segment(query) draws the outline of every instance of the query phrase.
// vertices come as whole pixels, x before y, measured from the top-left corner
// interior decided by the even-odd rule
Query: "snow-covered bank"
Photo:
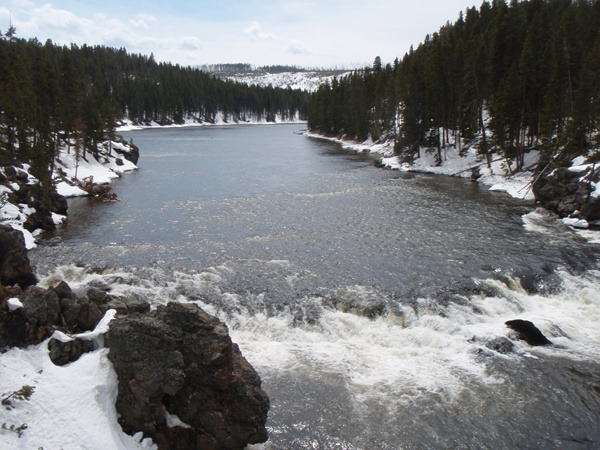
[[[366,152],[381,155],[381,164],[385,167],[396,170],[454,176],[473,179],[473,170],[478,171],[477,181],[489,187],[490,190],[506,192],[513,197],[526,200],[535,200],[531,188],[533,177],[533,170],[526,170],[513,174],[503,158],[497,158],[492,161],[490,169],[488,168],[484,157],[477,154],[477,150],[472,147],[464,149],[462,155],[455,147],[448,147],[442,151],[442,159],[441,164],[437,164],[437,156],[434,151],[421,150],[420,156],[411,163],[401,161],[401,157],[394,155],[394,143],[390,141],[382,143],[375,143],[370,140],[359,142],[343,138],[326,136],[318,133],[308,132],[307,137],[330,140],[341,144],[342,148],[362,152]],[[524,167],[533,169],[539,158],[539,152],[531,151],[526,155]]]
[[[213,121],[205,121],[201,119],[196,115],[189,115],[185,117],[181,123],[173,123],[161,124],[152,120],[146,124],[135,123],[129,119],[121,119],[120,124],[116,129],[117,132],[135,131],[152,128],[173,128],[192,127],[215,126],[246,125],[262,125],[285,124],[301,124],[307,122],[301,119],[297,111],[293,118],[289,118],[285,117],[281,114],[276,114],[271,121],[263,116],[259,117],[252,115],[237,117],[227,116],[222,113],[218,113]]]
[[[73,149],[69,152],[64,148],[61,149],[56,159],[56,170],[54,178],[56,182],[56,187],[59,194],[66,197],[83,196],[89,194],[78,186],[78,181],[91,177],[96,184],[108,184],[114,179],[119,178],[123,173],[136,170],[137,166],[132,162],[128,160],[115,151],[129,151],[129,147],[123,143],[112,141],[110,152],[108,141],[99,145],[98,158],[88,152],[85,158],[77,157]]]
[[[96,184],[106,184],[126,172],[136,170],[137,166],[122,156],[130,151],[130,147],[122,142],[113,141],[109,147],[108,141],[100,144],[96,157],[89,152],[84,156],[77,156],[74,148],[61,147],[58,151],[56,158],[53,179],[56,191],[60,196],[67,197],[84,196],[90,194],[80,187],[87,179]],[[27,164],[0,166],[0,223],[5,223],[22,232],[28,249],[36,247],[35,238],[42,232],[42,228],[36,228],[33,224],[26,225],[29,219],[38,211],[34,205],[35,201],[29,190],[40,182],[31,174],[31,167]],[[55,226],[63,223],[66,219],[66,214],[58,214],[53,211],[50,215],[51,220]]]
[[[62,367],[54,365],[49,357],[47,340],[37,346],[26,349],[14,348],[1,356],[0,363],[0,394],[4,395],[27,386],[35,388],[29,400],[13,401],[13,409],[0,408],[0,424],[7,424],[0,431],[0,448],[25,449],[37,448],[54,449],[125,449],[156,448],[149,438],[142,440],[141,432],[135,436],[126,435],[119,426],[115,404],[118,380],[112,365],[107,357],[108,349],[103,348],[83,355],[79,360]],[[27,426],[20,437],[10,426],[19,427]]]

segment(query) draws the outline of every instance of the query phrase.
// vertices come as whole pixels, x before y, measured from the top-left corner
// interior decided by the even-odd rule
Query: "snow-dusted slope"
[[[223,74],[222,77],[229,80],[264,87],[270,86],[282,88],[300,89],[310,92],[316,91],[320,85],[330,81],[335,77],[341,77],[351,72],[345,71],[335,71],[330,70],[326,71],[287,72],[278,73],[274,73],[259,71],[231,74]]]
[[[77,185],[90,179],[97,184],[108,184],[114,179],[120,177],[122,173],[136,170],[137,166],[123,157],[118,151],[129,151],[129,147],[125,143],[113,141],[111,152],[108,147],[108,142],[104,142],[99,145],[97,159],[89,152],[84,159],[82,155],[78,159],[73,148],[69,151],[63,146],[58,149],[55,164],[54,181],[57,193],[65,197],[84,196],[89,194]],[[23,188],[17,183],[8,181],[0,183],[0,223],[9,225],[23,233],[27,249],[35,248],[35,238],[41,233],[41,229],[37,229],[32,232],[28,231],[24,226],[29,216],[36,212],[35,208],[19,202],[11,201],[9,195],[17,192]],[[20,167],[15,167],[16,171],[23,174],[23,178],[27,179],[26,184],[34,185],[39,182],[30,172],[30,167],[27,163]],[[52,212],[52,220],[57,225],[64,221],[67,217]],[[6,168],[0,168],[0,174],[5,175]]]

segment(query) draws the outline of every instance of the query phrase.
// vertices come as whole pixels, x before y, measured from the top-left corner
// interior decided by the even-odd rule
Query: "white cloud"
[[[142,20],[146,22],[155,22],[159,20],[154,16],[155,15],[144,13],[140,13],[136,15],[137,19]]]
[[[247,62],[259,65],[268,64],[291,64],[313,66],[328,66],[353,63],[370,64],[376,54],[385,62],[391,62],[397,56],[401,57],[411,44],[418,45],[427,33],[432,33],[447,20],[454,20],[460,11],[473,0],[422,0],[418,2],[406,0],[324,0],[281,0],[277,2],[249,3],[245,8],[233,8],[223,3],[213,2],[205,7],[184,7],[184,3],[177,0],[163,6],[156,2],[146,2],[143,14],[129,2],[77,2],[70,0],[0,0],[0,31],[8,28],[10,12],[19,37],[26,39],[36,37],[43,42],[48,38],[59,44],[102,45],[127,48],[130,52],[146,54],[154,53],[156,60],[193,65],[207,63],[232,62]]]
[[[252,40],[278,40],[278,37],[272,33],[268,33],[263,31],[261,26],[258,22],[254,21],[251,26],[243,30],[245,33],[250,36]]]
[[[313,54],[314,52],[306,45],[300,41],[298,40],[292,40],[288,46],[287,45],[287,50],[291,53],[295,55],[309,54]]]
[[[191,36],[185,36],[179,39],[179,45],[182,50],[191,51],[195,51],[199,50],[204,46],[201,40],[195,37]]]
[[[147,23],[143,20],[139,19],[138,20],[134,19],[130,19],[129,22],[129,23],[135,27],[148,29],[149,27]]]

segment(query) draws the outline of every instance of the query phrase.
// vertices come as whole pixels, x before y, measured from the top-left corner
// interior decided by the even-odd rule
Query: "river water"
[[[227,323],[233,339],[260,375],[271,402],[268,425],[271,440],[260,448],[442,448],[600,447],[600,273],[595,266],[600,249],[532,205],[457,178],[407,174],[375,168],[371,157],[342,150],[339,144],[303,137],[300,125],[162,129],[126,133],[141,149],[140,170],[124,176],[112,185],[121,201],[107,204],[88,199],[70,199],[68,223],[30,254],[39,275],[65,279],[76,289],[84,290],[89,283],[106,286],[116,295],[136,293],[155,305],[172,300],[195,302]],[[503,322],[519,318],[533,321],[556,345],[537,349],[514,339],[515,351],[503,355],[485,346],[492,338],[513,337]]]

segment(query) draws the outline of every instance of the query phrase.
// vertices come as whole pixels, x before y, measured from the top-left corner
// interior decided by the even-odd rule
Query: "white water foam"
[[[155,305],[173,300],[196,303],[228,324],[232,339],[240,345],[244,355],[265,379],[301,373],[315,381],[325,381],[331,376],[341,377],[356,406],[369,401],[384,401],[391,408],[433,393],[450,402],[474,383],[485,385],[505,382],[500,376],[487,371],[488,358],[520,358],[524,354],[541,357],[553,356],[600,361],[600,272],[594,271],[578,276],[561,273],[562,291],[546,296],[525,293],[516,279],[507,284],[497,280],[478,281],[494,296],[480,294],[471,296],[463,303],[450,303],[443,307],[433,299],[420,299],[416,306],[400,306],[398,312],[371,319],[362,315],[329,307],[321,296],[304,297],[296,302],[319,311],[313,320],[297,320],[297,313],[291,304],[275,312],[266,307],[268,293],[232,292],[226,280],[236,275],[237,265],[226,264],[197,273],[175,272],[169,273],[156,268],[144,280],[132,273],[117,271],[89,274],[79,267],[67,266],[59,267],[55,274],[41,281],[44,286],[64,278],[76,291],[91,282],[109,285],[113,295],[141,295]],[[534,348],[515,340],[516,354],[502,355],[484,347],[486,341],[501,336],[512,336],[503,322],[518,318],[532,321],[556,346]],[[344,287],[347,296],[373,298],[381,294],[362,286]],[[289,270],[292,265],[286,261],[263,261],[263,265]],[[285,278],[291,286],[297,281],[293,273]]]

